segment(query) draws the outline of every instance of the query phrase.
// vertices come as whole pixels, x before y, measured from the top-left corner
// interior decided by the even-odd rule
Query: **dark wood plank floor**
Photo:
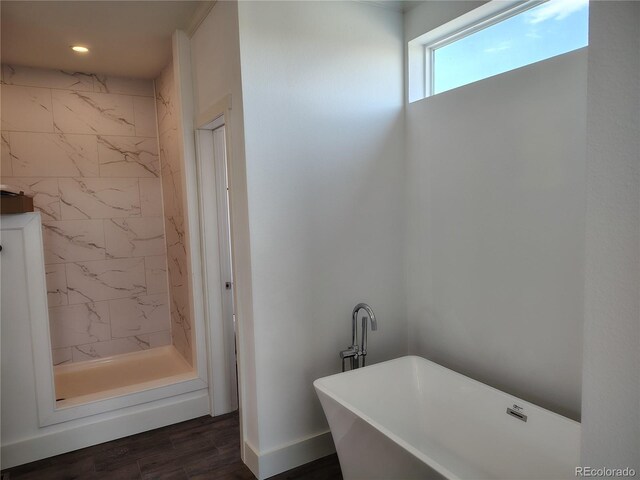
[[[200,479],[215,480],[252,480],[256,478],[242,462],[240,456],[239,422],[237,412],[215,418],[207,416],[75,451],[2,471],[2,480],[69,480],[100,479],[127,480],[131,479],[182,480]],[[332,455],[273,477],[274,480],[342,480],[337,455]]]

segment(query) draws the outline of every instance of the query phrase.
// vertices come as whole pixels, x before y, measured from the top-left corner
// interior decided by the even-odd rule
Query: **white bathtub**
[[[314,384],[330,426],[345,480],[362,479],[399,480],[440,478],[459,479],[554,479],[575,478],[574,470],[579,464],[580,424],[466,377],[420,357],[408,356],[356,370],[319,379]],[[507,413],[507,409],[515,410],[526,422]]]

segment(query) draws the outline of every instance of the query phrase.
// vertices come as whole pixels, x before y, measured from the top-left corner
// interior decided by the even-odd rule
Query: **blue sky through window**
[[[433,94],[439,93],[580,48],[588,46],[588,0],[551,0],[454,42],[434,50],[434,75]]]

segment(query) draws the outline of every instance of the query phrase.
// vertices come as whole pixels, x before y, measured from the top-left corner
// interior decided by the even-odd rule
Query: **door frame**
[[[209,382],[209,392],[211,415],[216,416],[236,410],[238,406],[238,396],[237,337],[234,333],[233,324],[229,325],[225,320],[225,312],[233,314],[234,301],[225,300],[224,284],[228,281],[232,281],[232,291],[235,290],[235,284],[230,276],[233,269],[232,245],[229,241],[230,221],[228,214],[231,206],[227,204],[227,181],[229,177],[230,151],[230,137],[229,122],[231,103],[231,96],[227,95],[197,118],[195,124],[196,165],[197,169],[200,242],[202,266],[204,304]],[[215,154],[214,131],[224,127],[225,157]]]

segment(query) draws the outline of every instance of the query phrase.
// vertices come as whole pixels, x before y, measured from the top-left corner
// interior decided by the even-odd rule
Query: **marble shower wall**
[[[1,182],[17,186],[34,197],[34,203],[42,218],[52,347],[54,364],[85,360],[156,347],[172,343],[166,260],[166,249],[153,82],[149,81],[2,65],[1,162]]]
[[[185,221],[186,200],[184,194],[184,167],[180,152],[182,148],[181,140],[178,134],[179,120],[177,97],[177,89],[173,73],[173,66],[171,62],[162,72],[155,82],[162,185],[166,239],[169,288],[171,315],[171,328],[174,346],[190,364],[193,364],[192,330],[190,302],[191,298],[189,287]]]

